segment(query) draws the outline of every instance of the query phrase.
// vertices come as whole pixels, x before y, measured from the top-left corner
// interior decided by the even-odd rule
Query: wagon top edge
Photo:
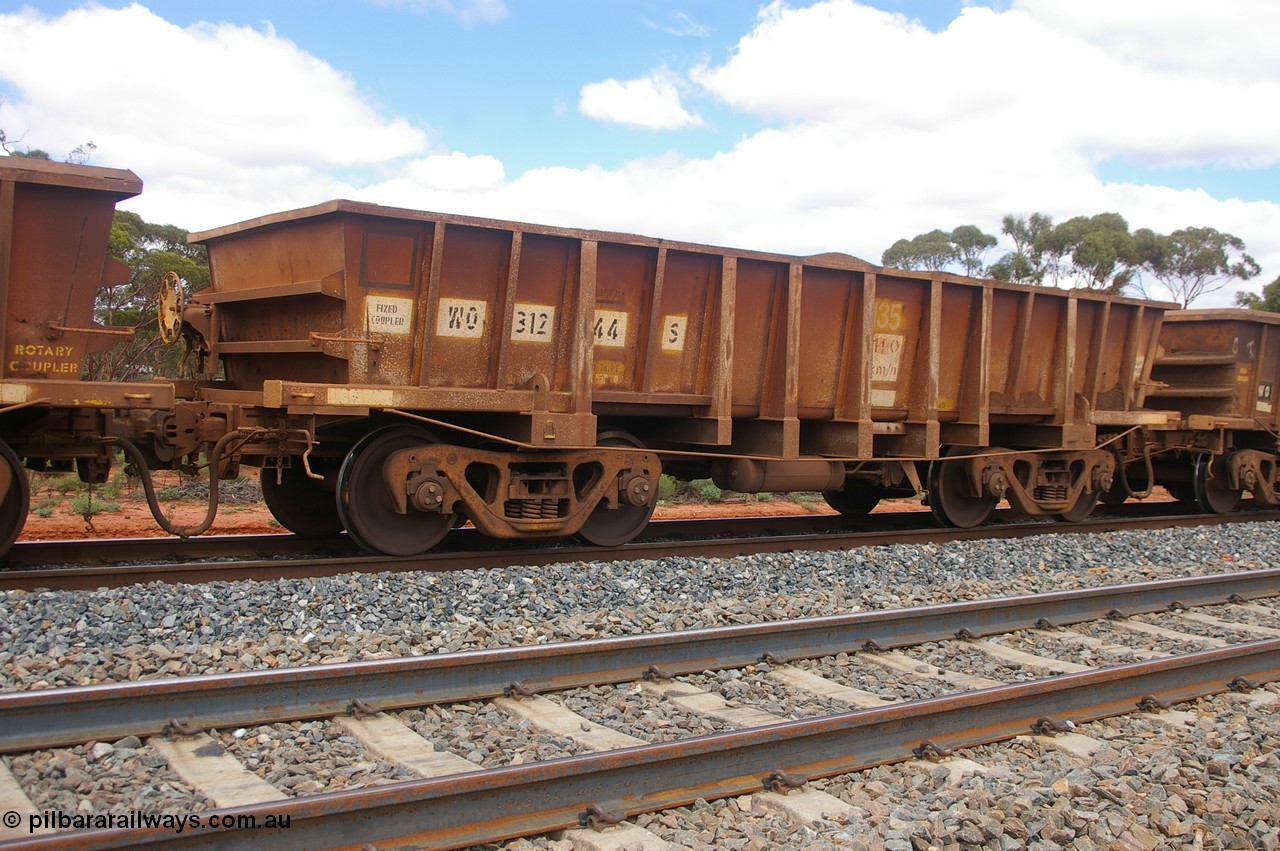
[[[120,200],[141,194],[143,186],[142,180],[131,170],[63,163],[20,157],[0,157],[0,179],[14,182],[114,192]]]
[[[302,208],[275,213],[188,235],[190,244],[213,244],[227,238],[262,230],[282,227],[323,218],[346,215],[491,229],[591,241],[731,256],[742,259],[869,273],[880,275],[1017,290],[1092,300],[1133,304],[1165,310],[1176,310],[1177,303],[1125,297],[1091,290],[1065,290],[1049,287],[1024,285],[935,271],[903,270],[880,266],[841,252],[794,255],[671,240],[628,233],[555,226],[386,206],[374,203],[337,199]]]
[[[303,208],[276,213],[189,235],[188,243],[207,243],[248,232],[343,214],[416,222],[426,222],[509,231],[574,239],[703,252],[724,253],[782,262],[793,262],[799,258],[785,254],[724,248],[710,245],[656,238],[630,233],[547,225],[458,214],[452,214],[380,205],[375,203],[337,199]],[[846,254],[820,255],[823,265],[841,265],[859,270],[874,270],[878,267]]]
[[[1190,309],[1174,311],[1166,314],[1165,321],[1181,321],[1188,322],[1209,320],[1214,321],[1239,321],[1243,320],[1272,325],[1280,325],[1280,313],[1239,308],[1206,308],[1204,309]]]

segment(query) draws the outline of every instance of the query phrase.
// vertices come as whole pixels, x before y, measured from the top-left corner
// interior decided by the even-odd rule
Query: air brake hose
[[[218,508],[218,472],[225,447],[235,439],[247,438],[260,430],[246,431],[234,430],[222,436],[213,447],[208,456],[209,480],[209,491],[208,506],[203,521],[196,526],[184,527],[175,526],[164,514],[157,499],[151,473],[140,450],[128,439],[117,436],[111,440],[121,447],[135,468],[142,482],[148,506],[155,521],[166,532],[184,538],[197,536],[208,530],[214,521]]]

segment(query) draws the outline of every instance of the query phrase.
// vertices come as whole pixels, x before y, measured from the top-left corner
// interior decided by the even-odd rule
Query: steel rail
[[[59,563],[108,565],[119,562],[161,561],[180,562],[208,558],[239,557],[249,553],[265,557],[307,553],[343,555],[361,554],[357,546],[344,535],[320,539],[306,539],[284,531],[270,534],[207,534],[185,540],[169,536],[28,541],[16,542],[4,558],[10,569]],[[652,520],[633,542],[638,543],[671,539],[689,540],[726,535],[749,535],[772,529],[780,533],[797,534],[815,532],[881,531],[938,526],[931,512],[924,508],[907,511],[878,511],[855,519],[827,513]],[[1092,520],[1190,515],[1182,503],[1154,501],[1106,508],[1105,516],[1100,512]],[[529,548],[529,542],[502,542],[484,538],[469,527],[454,530],[435,551],[467,550],[487,546],[493,548]],[[995,510],[988,522],[994,525],[1018,521],[1050,525],[1053,521],[1042,518],[1030,520],[1007,509]],[[1256,507],[1252,500],[1242,503],[1239,511],[1246,512]]]
[[[577,825],[591,806],[628,815],[765,790],[774,771],[809,777],[832,776],[909,758],[930,745],[939,749],[970,747],[1026,734],[1043,719],[1077,724],[1136,711],[1151,697],[1168,705],[1280,679],[1280,640],[1270,640],[902,704],[658,744],[436,778],[215,811],[221,816],[250,816],[263,826],[269,816],[289,818],[289,828],[230,831],[199,827],[182,831],[134,829],[76,832],[14,843],[13,848],[101,849],[122,847],[250,849],[355,848],[394,843],[443,850]]]
[[[186,539],[164,536],[133,538],[105,538],[16,542],[3,559],[10,569],[63,563],[89,565],[108,565],[120,562],[185,562],[198,559],[240,557],[251,554],[261,558],[311,553],[341,556],[361,555],[359,549],[345,534],[323,539],[307,539],[285,532],[266,534],[215,534]],[[784,534],[863,531],[868,532],[938,526],[928,508],[906,511],[876,511],[864,517],[849,518],[829,513],[652,520],[634,541],[695,540],[706,537],[757,535],[769,530]],[[1094,519],[1121,517],[1186,516],[1186,507],[1176,502],[1153,501],[1106,508],[1106,518],[1100,514]],[[502,542],[482,537],[471,528],[456,529],[434,552],[489,548],[529,548],[529,542]],[[1006,509],[994,511],[989,521],[993,524],[1028,520]],[[1247,511],[1255,508],[1253,501],[1245,501],[1238,510]],[[1052,522],[1041,518],[1030,522],[1048,525]],[[554,541],[542,546],[557,546]]]
[[[873,647],[899,647],[934,641],[1007,632],[1051,623],[1063,625],[1121,615],[1280,596],[1280,568],[1043,594],[686,631],[317,666],[134,681],[0,694],[0,753],[161,733],[174,718],[196,728],[227,727],[330,716],[345,713],[356,700],[380,710],[500,696],[518,682],[525,688],[547,691],[745,666],[760,661],[766,653],[782,659],[814,658]]]
[[[1188,527],[1243,522],[1262,522],[1280,519],[1280,511],[1257,510],[1226,515],[1202,515],[1103,517],[1078,523],[1017,522],[964,529],[940,528],[927,521],[927,525],[910,525],[904,520],[875,531],[858,530],[812,531],[832,521],[832,517],[760,518],[762,528],[786,528],[793,519],[811,531],[742,537],[704,538],[684,537],[690,528],[701,526],[707,535],[718,533],[717,521],[666,521],[680,527],[657,527],[653,533],[665,533],[662,540],[637,541],[615,548],[559,544],[539,546],[496,546],[462,551],[447,549],[409,558],[353,554],[301,559],[272,558],[240,561],[46,569],[0,570],[0,591],[36,589],[85,590],[159,581],[169,583],[316,578],[352,572],[381,572],[446,571],[544,565],[565,562],[698,557],[730,557],[760,553],[838,550],[866,546],[1012,538],[1050,534],[1087,534],[1138,529]]]
[[[257,554],[260,558],[311,553],[350,557],[355,555],[389,562],[390,558],[365,554],[344,533],[330,538],[310,539],[287,533],[252,535],[207,535],[186,539],[163,537],[26,541],[15,543],[5,557],[11,568],[67,563],[103,565],[144,560],[176,562]],[[743,536],[773,530],[789,534],[848,531],[855,522],[866,531],[883,531],[936,525],[927,509],[879,514],[853,520],[834,514],[813,514],[653,520],[636,539],[636,543],[667,539],[690,540],[722,535]],[[453,530],[445,542],[431,551],[433,555],[478,549],[518,550],[564,546],[564,542],[511,542],[488,539],[469,527]],[[582,551],[604,551],[598,547],[575,546]]]

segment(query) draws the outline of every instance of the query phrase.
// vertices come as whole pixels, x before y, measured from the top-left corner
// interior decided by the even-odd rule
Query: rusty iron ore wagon
[[[816,490],[845,515],[863,514],[885,496],[921,493],[944,524],[976,526],[1001,498],[1026,514],[1084,518],[1100,497],[1121,498],[1164,476],[1164,459],[1185,454],[1167,476],[1219,480],[1227,448],[1260,452],[1239,486],[1274,477],[1274,444],[1229,436],[1248,418],[1216,419],[1217,439],[1205,438],[1205,421],[1184,418],[1151,366],[1177,356],[1160,335],[1168,304],[930,273],[883,269],[841,254],[800,257],[335,201],[191,235],[208,250],[213,283],[183,307],[165,301],[161,323],[183,331],[194,372],[189,379],[103,386],[75,381],[84,348],[112,339],[91,321],[92,296],[105,268],[105,243],[81,237],[95,215],[104,235],[114,202],[141,189],[131,173],[65,165],[24,172],[0,161],[0,286],[7,300],[0,436],[4,443],[4,532],[12,541],[26,516],[26,468],[74,465],[87,480],[101,480],[119,449],[141,477],[157,522],[176,535],[200,534],[217,512],[217,480],[258,466],[266,502],[283,526],[302,535],[348,533],[368,549],[394,554],[424,552],[465,519],[495,538],[572,536],[605,545],[628,541],[649,522],[662,471],[743,492]],[[203,524],[179,529],[157,505],[149,470],[211,468],[210,505]],[[66,348],[64,372],[54,364],[59,346]],[[93,216],[80,216],[75,204],[96,205]]]
[[[1280,416],[1274,395],[1280,384],[1280,314],[1259,311],[1213,309],[1175,311],[1166,315],[1153,368],[1148,404],[1178,411],[1143,435],[1143,446],[1132,441],[1123,457],[1130,482],[1119,491],[1148,490],[1152,480],[1165,486],[1171,494],[1207,513],[1226,513],[1234,509],[1247,489],[1260,504],[1280,505],[1276,472],[1277,446],[1280,435]]]

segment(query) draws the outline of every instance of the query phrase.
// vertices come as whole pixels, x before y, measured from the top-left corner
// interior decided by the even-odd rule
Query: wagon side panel
[[[785,398],[785,365],[787,346],[787,312],[789,289],[788,266],[782,263],[742,258],[737,263],[735,319],[733,333],[732,413],[737,418],[782,418]]]
[[[496,383],[496,353],[506,307],[505,293],[511,258],[512,232],[503,230],[450,225],[445,228],[438,279],[433,281],[432,305],[429,311],[425,332],[429,345],[424,356],[423,385],[435,388],[492,388]]]
[[[718,254],[671,250],[665,253],[661,292],[657,298],[657,310],[653,311],[647,353],[646,392],[707,395],[713,375],[711,353],[718,328],[718,313],[723,257]]]
[[[0,303],[5,308],[1,338],[4,378],[79,381],[86,353],[106,349],[123,338],[126,329],[101,329],[94,320],[95,297],[102,285],[127,283],[129,269],[107,258],[107,243],[116,201],[139,193],[142,183],[130,172],[22,160],[18,163],[0,162]]]
[[[498,385],[503,388],[528,388],[545,379],[551,392],[571,393],[573,389],[572,356],[580,296],[579,277],[581,246],[579,240],[529,233],[524,233],[520,242],[517,278],[510,311],[509,328],[503,334],[505,356],[502,361]]]
[[[643,388],[645,359],[644,355],[649,335],[649,321],[658,269],[659,250],[655,247],[601,242],[598,249],[597,275],[592,330],[594,345],[593,388],[607,399],[610,391],[639,391]],[[632,397],[620,397],[617,401],[639,401]]]

